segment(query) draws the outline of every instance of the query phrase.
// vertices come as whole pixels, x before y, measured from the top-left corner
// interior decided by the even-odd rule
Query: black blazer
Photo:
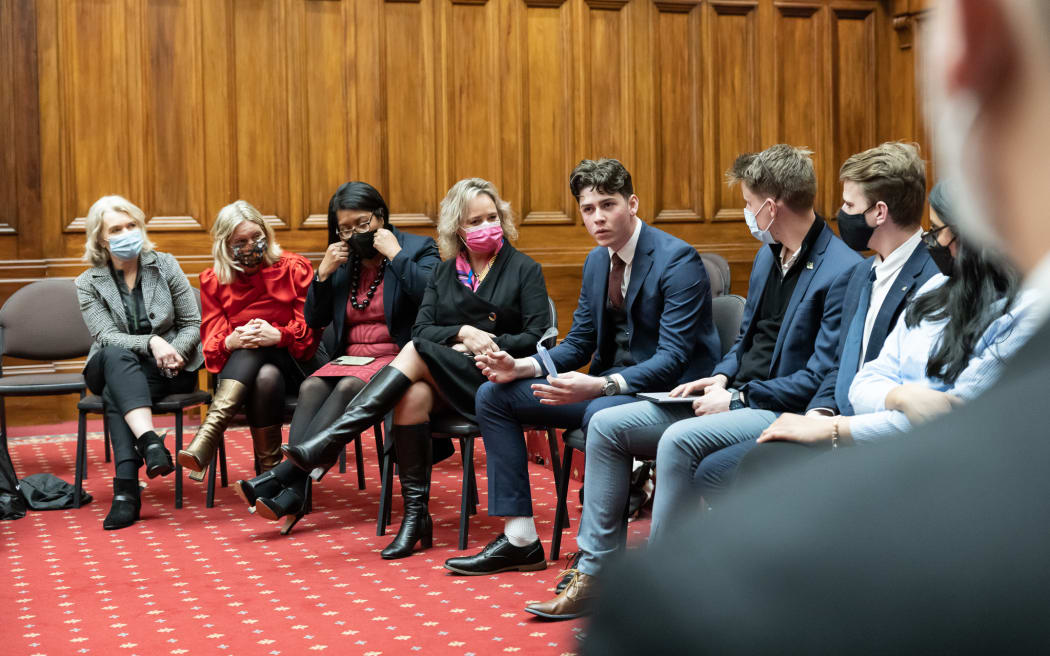
[[[435,241],[431,238],[403,232],[390,227],[402,249],[388,264],[385,274],[383,296],[384,312],[389,332],[399,347],[403,347],[410,339],[413,324],[428,283],[434,269],[440,261]],[[308,291],[304,309],[304,315],[309,327],[322,330],[331,323],[338,339],[336,351],[330,355],[334,357],[342,353],[346,345],[347,333],[345,309],[349,298],[350,264],[347,260],[323,283],[315,278]]]
[[[919,243],[899,273],[893,285],[881,305],[869,339],[864,362],[874,359],[879,353],[887,336],[897,323],[900,316],[911,300],[915,292],[931,277],[939,271],[924,244]],[[833,357],[834,366],[829,370],[806,409],[825,408],[844,414],[853,414],[852,408],[838,408],[835,399],[835,393],[839,372],[839,368],[849,326],[857,313],[861,288],[866,283],[875,259],[874,255],[857,264],[845,282],[842,316],[838,339]]]

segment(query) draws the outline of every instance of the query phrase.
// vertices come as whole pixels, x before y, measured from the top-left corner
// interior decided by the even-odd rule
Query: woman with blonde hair
[[[221,209],[212,228],[214,266],[200,273],[203,316],[200,331],[207,370],[220,376],[209,411],[189,446],[178,453],[178,462],[195,473],[190,476],[199,481],[213,458],[220,438],[236,410],[243,404],[253,439],[256,469],[262,473],[279,464],[286,390],[295,393],[304,379],[315,369],[313,360],[318,344],[318,334],[308,326],[302,310],[313,273],[310,262],[303,256],[281,250],[272,229],[252,205],[240,199]]]
[[[143,211],[121,196],[105,196],[94,203],[87,214],[84,261],[92,266],[75,280],[83,318],[94,339],[84,371],[85,380],[90,390],[105,400],[115,470],[113,503],[102,527],[109,530],[127,527],[139,519],[141,504],[138,470],[144,462],[148,478],[167,475],[174,470],[170,452],[164,447],[164,436],[156,434],[151,413],[152,401],[169,394],[191,392],[195,387],[197,370],[203,362],[199,336],[200,314],[190,285],[174,256],[156,251],[147,236]]]
[[[381,554],[385,560],[410,556],[417,542],[428,548],[432,542],[432,522],[428,511],[430,476],[435,453],[428,422],[433,409],[446,405],[468,418],[474,418],[474,395],[486,378],[475,366],[473,354],[504,350],[518,357],[531,354],[550,323],[546,288],[540,265],[508,243],[517,236],[508,204],[500,199],[494,185],[477,177],[456,182],[442,202],[437,232],[439,249],[446,260],[437,266],[427,287],[412,332],[412,339],[389,365],[379,371],[331,426],[298,445],[282,447],[292,462],[319,481],[349,441],[393,409],[392,435],[404,505],[403,519],[396,538]],[[288,513],[297,511],[303,501],[298,499],[286,506]],[[292,500],[297,492],[285,489],[285,498]]]

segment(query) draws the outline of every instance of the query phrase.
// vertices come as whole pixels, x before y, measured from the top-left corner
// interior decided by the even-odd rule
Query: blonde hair
[[[810,150],[783,144],[777,144],[759,153],[748,153],[740,155],[726,174],[727,181],[730,187],[740,182],[744,184],[755,194],[783,201],[790,209],[799,212],[812,209],[816,194],[816,179]]]
[[[840,180],[853,182],[860,186],[865,197],[871,203],[882,201],[887,205],[891,221],[904,228],[917,227],[921,221],[926,198],[926,171],[917,143],[888,142],[849,157],[840,168]]]
[[[154,245],[148,238],[146,229],[144,212],[138,207],[120,195],[109,195],[98,199],[91,207],[88,212],[85,223],[86,240],[83,261],[92,266],[102,266],[108,263],[110,259],[110,253],[101,240],[104,227],[104,214],[109,211],[118,212],[128,215],[132,218],[142,233],[143,239],[142,251],[146,252],[154,250]]]
[[[441,202],[437,227],[437,241],[441,257],[446,260],[456,256],[464,247],[458,235],[461,221],[464,217],[469,203],[480,194],[486,194],[492,199],[496,207],[505,239],[512,241],[516,240],[518,235],[509,203],[501,199],[495,186],[490,182],[480,178],[466,178],[455,183]]]
[[[214,260],[213,268],[220,283],[229,284],[233,282],[236,272],[243,272],[243,268],[234,261],[227,241],[238,226],[245,220],[257,225],[261,228],[267,241],[267,248],[263,256],[264,265],[271,265],[278,261],[282,251],[276,240],[274,230],[264,219],[256,208],[244,200],[238,200],[220,209],[211,230],[213,239],[212,252]]]

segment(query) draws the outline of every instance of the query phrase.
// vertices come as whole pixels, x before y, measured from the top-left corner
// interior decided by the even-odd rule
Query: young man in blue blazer
[[[539,357],[514,359],[503,351],[474,358],[490,380],[480,388],[476,400],[476,413],[486,447],[490,515],[505,517],[505,531],[476,556],[449,559],[444,566],[455,573],[472,575],[546,568],[545,556],[533,522],[523,425],[550,425],[566,428],[585,426],[593,414],[600,409],[633,401],[633,392],[669,389],[678,383],[708,375],[718,359],[721,344],[712,318],[710,284],[699,255],[689,244],[647,224],[637,217],[638,203],[628,171],[616,159],[583,160],[570,175],[570,189],[577,200],[585,225],[597,244],[585,261],[580,296],[568,336],[548,353],[558,375],[548,377]],[[574,371],[590,363],[588,375]]]
[[[764,245],[755,256],[740,334],[735,344],[710,375],[672,389],[672,396],[701,395],[691,402],[660,405],[646,401],[603,410],[594,416],[588,426],[584,507],[577,540],[583,555],[565,588],[551,601],[527,605],[527,612],[551,619],[567,619],[585,614],[600,567],[623,544],[623,516],[628,494],[628,476],[633,456],[656,457],[658,487],[654,501],[652,534],[666,530],[679,509],[697,502],[691,488],[694,471],[704,457],[722,448],[757,437],[781,412],[802,411],[833,364],[843,297],[830,292],[859,260],[859,256],[838,238],[813,208],[817,185],[809,150],[781,144],[756,154],[740,155],[727,174],[730,184],[740,184],[745,204],[744,216],[753,236]]]
[[[915,145],[896,142],[889,142],[849,157],[840,169],[843,204],[837,216],[840,235],[846,244],[859,252],[871,248],[876,254],[857,264],[844,282],[842,321],[832,360],[836,364],[829,370],[807,407],[805,416],[785,412],[763,433],[759,441],[788,441],[806,444],[824,443],[840,433],[837,416],[854,414],[849,401],[849,387],[860,366],[878,356],[884,342],[916,291],[939,270],[921,241],[921,223],[926,191],[925,165]],[[757,444],[754,439],[719,451],[702,461],[695,474],[698,489],[708,502],[727,488],[740,461]],[[779,466],[779,461],[809,456],[805,450],[780,444],[763,447],[762,468]]]

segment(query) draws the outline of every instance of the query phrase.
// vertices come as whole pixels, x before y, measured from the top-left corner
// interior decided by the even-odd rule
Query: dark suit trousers
[[[485,383],[479,388],[476,398],[475,410],[485,446],[487,462],[489,516],[527,517],[533,515],[527,463],[528,455],[523,434],[523,425],[550,426],[566,429],[585,427],[593,414],[605,408],[635,401],[634,397],[625,395],[602,397],[589,401],[565,405],[542,405],[532,392],[531,385],[546,382],[541,378],[530,378],[503,384]]]
[[[130,463],[135,470],[142,464],[135,447],[135,438],[124,419],[125,414],[137,408],[150,407],[154,400],[170,394],[192,392],[196,386],[196,372],[182,371],[173,378],[167,378],[159,371],[152,357],[142,357],[122,347],[108,346],[97,352],[85,366],[84,373],[86,384],[91,392],[101,396],[105,402],[107,422],[114,455],[113,460],[115,468],[120,468],[123,463]]]

